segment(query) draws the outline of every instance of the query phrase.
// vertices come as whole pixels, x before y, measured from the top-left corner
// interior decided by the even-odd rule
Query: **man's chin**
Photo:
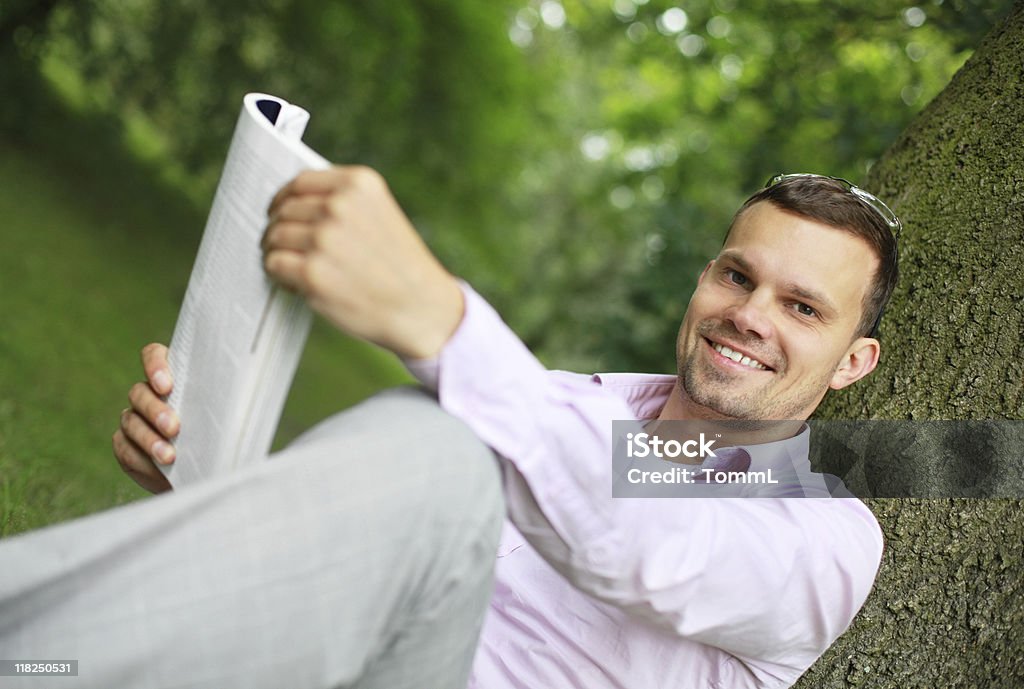
[[[758,410],[757,405],[750,391],[745,389],[743,382],[730,377],[718,381],[714,375],[711,380],[701,380],[690,372],[685,372],[680,375],[683,391],[691,403],[706,410],[710,418],[718,418],[726,420],[754,420],[758,418]]]
[[[720,398],[695,398],[691,396],[691,400],[698,406],[707,411],[706,418],[711,418],[732,421],[747,421],[758,420],[751,406],[739,403],[735,400],[724,400]]]

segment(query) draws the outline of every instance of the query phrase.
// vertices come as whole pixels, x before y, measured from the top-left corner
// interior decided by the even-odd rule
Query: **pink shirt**
[[[612,420],[656,418],[673,388],[675,377],[625,374],[586,376],[548,372],[480,296],[464,285],[466,316],[436,362],[410,363],[412,372],[437,390],[442,407],[469,425],[502,458],[508,514],[497,555],[495,590],[481,636],[469,686],[480,689],[639,688],[672,687],[789,687],[846,630],[871,589],[883,548],[882,534],[871,512],[857,499],[705,499],[611,498]],[[787,442],[751,447],[752,467],[780,452],[806,454],[807,432]]]

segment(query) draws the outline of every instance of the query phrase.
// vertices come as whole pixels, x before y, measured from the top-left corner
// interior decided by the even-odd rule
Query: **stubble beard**
[[[691,402],[708,410],[711,417],[753,422],[766,421],[799,420],[806,417],[808,407],[813,407],[827,388],[832,373],[823,374],[819,379],[804,381],[792,390],[786,399],[771,400],[772,389],[787,375],[788,362],[784,363],[781,371],[769,372],[773,378],[757,388],[740,392],[731,390],[739,375],[719,370],[701,361],[696,350],[704,345],[705,334],[711,334],[717,328],[712,324],[703,323],[697,329],[697,339],[687,354],[680,352],[677,370],[681,389],[678,394],[685,394]],[[742,339],[735,336],[730,337],[733,341]]]
[[[695,356],[690,356],[680,363],[678,373],[682,390],[691,402],[710,411],[712,416],[732,420],[759,420],[756,390],[740,393],[731,393],[723,388],[732,382],[731,377],[719,372],[700,365]]]

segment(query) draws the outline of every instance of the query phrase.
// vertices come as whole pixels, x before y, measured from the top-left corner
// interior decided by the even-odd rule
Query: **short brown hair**
[[[786,178],[759,191],[748,198],[736,213],[729,228],[730,233],[738,218],[749,208],[760,201],[767,201],[784,211],[843,230],[866,241],[879,260],[879,265],[863,304],[862,316],[857,328],[858,335],[876,338],[882,315],[896,285],[898,277],[898,255],[897,240],[891,227],[878,211],[851,191],[848,183],[829,177],[813,175],[800,175]]]

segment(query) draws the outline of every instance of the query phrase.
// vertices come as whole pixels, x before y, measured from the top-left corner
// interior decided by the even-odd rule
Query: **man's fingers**
[[[168,351],[166,346],[158,343],[151,343],[142,349],[140,358],[148,381],[136,383],[129,392],[130,407],[122,411],[119,427],[112,436],[113,451],[122,469],[143,488],[154,493],[170,490],[172,486],[154,462],[171,463],[175,458],[174,448],[167,440],[178,433],[180,424],[176,414],[159,396],[171,393],[173,382],[168,364]]]
[[[307,170],[298,175],[275,195],[268,209],[268,215],[273,216],[287,199],[307,195],[324,195],[336,192],[344,192],[351,189],[378,192],[387,190],[387,185],[383,177],[376,171],[369,167],[358,165],[336,166],[323,170]]]
[[[114,452],[123,471],[128,474],[142,487],[152,493],[164,492],[172,488],[171,484],[158,468],[154,465],[151,459],[126,437],[122,429],[118,429],[113,436],[112,441]]]
[[[144,452],[153,460],[163,464],[170,464],[175,458],[175,452],[173,447],[167,439],[153,428],[144,418],[130,409],[126,409],[121,416],[121,430],[126,438],[132,442],[138,448]]]
[[[269,226],[262,241],[262,247],[264,252],[279,250],[298,252],[307,252],[313,249],[315,245],[316,226],[308,223],[296,222],[278,221]]]
[[[175,411],[154,393],[150,385],[141,382],[134,385],[129,392],[129,399],[133,410],[139,414],[148,424],[157,429],[167,438],[174,438],[180,430],[180,422]]]
[[[158,343],[150,343],[143,348],[141,355],[143,367],[147,378],[153,388],[159,395],[169,395],[173,386],[173,379],[171,375],[167,360],[168,349],[165,345]]]
[[[308,259],[305,254],[287,250],[273,250],[266,254],[264,260],[265,269],[270,277],[287,289],[300,294],[305,294],[308,290],[308,283],[306,266]]]
[[[324,170],[308,170],[300,173],[274,196],[268,209],[268,215],[273,216],[277,213],[281,205],[289,198],[307,195],[320,195],[329,193],[344,185],[347,176],[345,167],[334,167]]]
[[[326,215],[324,196],[290,196],[278,205],[274,213],[271,217],[271,223],[283,221],[312,222],[323,219]]]

